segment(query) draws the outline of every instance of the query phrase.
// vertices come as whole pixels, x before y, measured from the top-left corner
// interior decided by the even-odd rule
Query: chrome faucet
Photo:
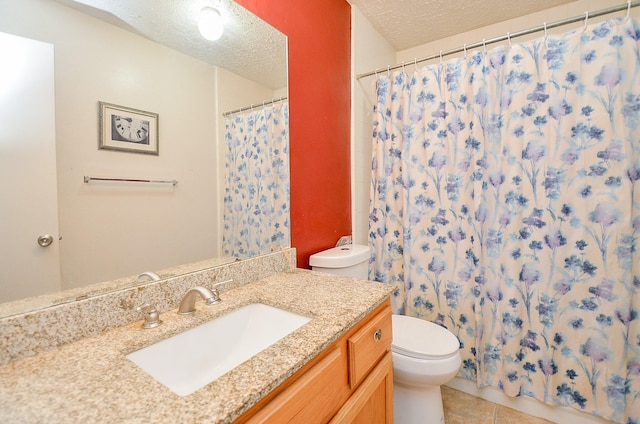
[[[197,286],[190,289],[183,298],[178,309],[178,314],[186,315],[195,312],[195,302],[198,295],[205,300],[205,304],[210,305],[221,302],[221,301],[217,287],[211,290],[201,286]]]
[[[154,272],[150,271],[146,271],[138,275],[138,281],[141,282],[147,278],[142,278],[147,276],[150,281],[159,281],[162,279]]]

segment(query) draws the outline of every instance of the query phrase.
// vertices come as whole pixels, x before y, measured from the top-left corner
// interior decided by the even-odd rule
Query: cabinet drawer
[[[300,378],[294,382],[271,402],[264,407],[255,415],[248,420],[249,423],[302,423],[306,424],[325,423],[331,418],[348,397],[350,393],[347,382],[347,362],[344,341],[341,346],[336,347]]]
[[[349,369],[349,383],[351,388],[355,388],[388,350],[391,344],[392,338],[392,321],[390,308],[386,308],[368,322],[365,326],[348,339]]]

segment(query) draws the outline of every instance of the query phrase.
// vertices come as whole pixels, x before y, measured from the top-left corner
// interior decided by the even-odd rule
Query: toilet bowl
[[[456,376],[462,363],[459,341],[455,335],[443,327],[422,319],[399,315],[392,315],[393,342],[392,351],[394,374],[394,424],[435,424],[444,423],[444,417],[440,385],[448,382]]]
[[[392,351],[394,382],[394,424],[435,424],[444,423],[444,418],[440,386],[448,382],[456,376],[462,363],[459,342],[455,335],[442,327],[422,319],[399,315],[392,315],[392,330],[393,334]],[[368,261],[371,253],[367,246],[357,245],[348,245],[333,248],[311,255],[309,262],[313,270],[364,279],[368,278]]]

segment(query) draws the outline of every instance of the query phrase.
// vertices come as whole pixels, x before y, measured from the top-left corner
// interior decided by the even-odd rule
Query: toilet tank
[[[348,245],[340,246],[316,253],[310,256],[309,263],[314,271],[329,273],[353,277],[363,279],[368,279],[368,267],[370,256],[370,250],[368,246],[354,244]]]

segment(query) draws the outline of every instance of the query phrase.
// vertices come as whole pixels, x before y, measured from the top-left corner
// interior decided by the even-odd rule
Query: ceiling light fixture
[[[201,11],[198,27],[201,34],[206,40],[215,41],[221,37],[224,29],[222,16],[218,10],[212,7],[206,6]]]

